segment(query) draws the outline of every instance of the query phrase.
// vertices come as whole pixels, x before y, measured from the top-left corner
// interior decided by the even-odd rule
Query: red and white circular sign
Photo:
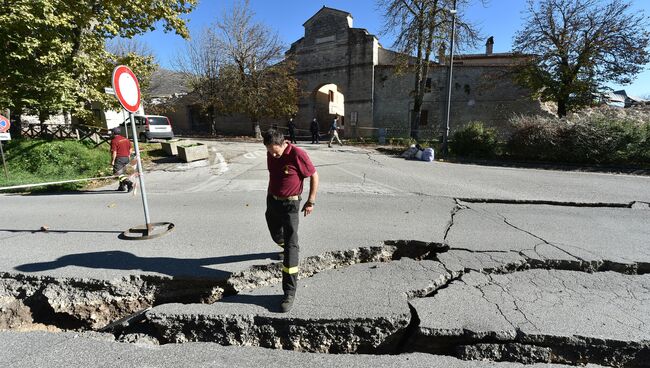
[[[0,116],[0,133],[4,133],[8,131],[11,125],[9,119],[1,115]]]
[[[140,107],[141,99],[141,94],[138,81],[134,73],[127,66],[121,65],[114,69],[112,77],[112,85],[116,96],[123,108],[132,113],[136,113]]]

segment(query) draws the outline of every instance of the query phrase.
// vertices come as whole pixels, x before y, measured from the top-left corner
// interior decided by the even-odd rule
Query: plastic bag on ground
[[[423,152],[421,158],[421,160],[430,162],[434,161],[434,150],[431,148],[426,148]]]
[[[410,145],[412,146],[404,152],[402,153],[401,157],[408,159],[413,159],[418,151],[418,150],[414,145]]]

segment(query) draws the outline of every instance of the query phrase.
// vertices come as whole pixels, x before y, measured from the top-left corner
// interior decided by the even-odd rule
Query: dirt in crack
[[[0,273],[0,307],[3,312],[0,316],[0,330],[99,331],[114,333],[119,340],[130,341],[146,335],[150,339],[164,342],[160,335],[148,325],[143,312],[151,307],[168,303],[212,303],[225,297],[235,295],[240,292],[279,283],[281,279],[281,265],[276,263],[250,267],[246,270],[231,274],[226,278],[214,280],[147,276],[134,276],[115,281],[81,280],[10,273]],[[317,256],[309,257],[301,262],[301,278],[308,277],[325,270],[344,267],[355,264],[373,262],[387,262],[395,258],[408,257],[420,259],[441,248],[437,244],[417,241],[387,241],[385,245],[330,252]]]
[[[513,328],[513,335],[500,335],[496,330],[479,333],[463,330],[459,332],[452,329],[423,332],[422,317],[415,302],[426,299],[438,299],[474,269],[453,270],[439,258],[450,249],[447,245],[420,241],[395,240],[385,242],[384,246],[360,248],[323,254],[305,259],[301,264],[303,279],[331,269],[342,269],[364,263],[382,263],[407,259],[424,262],[438,262],[441,266],[441,278],[409,296],[407,304],[407,318],[403,324],[393,324],[379,317],[374,321],[362,321],[357,324],[333,324],[323,329],[313,329],[304,321],[299,321],[279,315],[271,318],[253,318],[246,327],[252,331],[260,321],[288,334],[290,324],[294,326],[291,333],[299,336],[284,339],[282,349],[302,350],[302,341],[317,332],[318,338],[335,340],[345,334],[336,335],[347,328],[348,336],[364,337],[369,328],[383,328],[391,333],[375,345],[362,345],[355,351],[333,349],[320,351],[324,353],[358,353],[391,354],[415,351],[441,355],[450,355],[467,360],[484,359],[498,361],[567,363],[571,364],[594,363],[613,366],[639,366],[635,362],[650,361],[648,344],[646,339],[622,345],[614,339],[594,339],[586,338],[567,340],[554,335],[530,334],[521,329]],[[131,342],[164,343],[211,340],[173,339],[145,316],[148,307],[172,302],[191,303],[210,303],[241,292],[279,283],[281,275],[280,265],[275,263],[256,267],[234,274],[223,280],[185,280],[152,277],[123,279],[121,283],[98,282],[87,284],[77,281],[4,274],[1,280],[3,306],[10,306],[11,312],[4,314],[3,329],[17,328],[22,320],[54,326],[66,330],[100,330],[114,334],[119,341]],[[483,274],[504,275],[519,273],[531,269],[552,270],[559,264],[552,260],[531,262],[526,260],[516,263],[503,263],[501,267],[482,270]],[[199,320],[188,322],[180,320],[180,324],[191,335]],[[217,341],[225,345],[237,344],[232,341]],[[583,269],[575,269],[581,274],[591,275]],[[259,328],[259,333],[268,333],[268,329]],[[218,328],[219,324],[211,324],[208,328]],[[259,344],[273,349],[277,346]],[[321,341],[311,341],[311,345]]]

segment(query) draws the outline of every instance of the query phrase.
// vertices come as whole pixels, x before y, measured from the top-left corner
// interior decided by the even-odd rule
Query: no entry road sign
[[[115,68],[113,72],[112,81],[113,90],[121,105],[128,111],[132,113],[136,113],[140,107],[141,99],[141,94],[138,81],[134,73],[127,66],[121,65]]]
[[[0,116],[0,133],[4,133],[8,131],[10,127],[10,120],[5,117],[1,115]]]

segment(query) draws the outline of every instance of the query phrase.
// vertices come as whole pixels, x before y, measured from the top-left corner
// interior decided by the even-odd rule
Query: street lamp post
[[[443,138],[443,144],[442,149],[443,157],[446,157],[448,154],[448,143],[450,127],[451,94],[452,88],[453,66],[454,49],[455,35],[456,15],[457,11],[456,6],[456,0],[454,0],[453,9],[449,11],[452,15],[452,27],[451,31],[450,52],[448,75],[448,94],[447,98],[446,121],[446,125],[445,132]]]

